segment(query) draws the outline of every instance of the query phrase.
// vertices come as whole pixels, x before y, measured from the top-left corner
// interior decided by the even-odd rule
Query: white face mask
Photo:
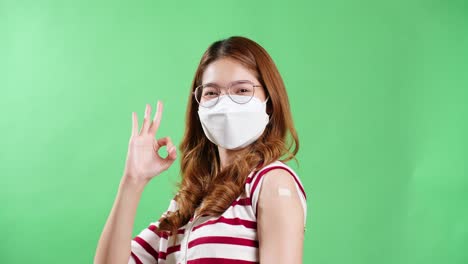
[[[204,133],[210,141],[217,145],[226,149],[239,149],[247,146],[259,138],[262,134],[269,121],[269,117],[266,111],[266,103],[268,99],[264,102],[256,97],[252,97],[248,103],[243,104],[239,104],[230,99],[227,95],[222,95],[215,106],[207,108],[199,106],[198,113]],[[241,95],[230,95],[233,97],[238,97]]]

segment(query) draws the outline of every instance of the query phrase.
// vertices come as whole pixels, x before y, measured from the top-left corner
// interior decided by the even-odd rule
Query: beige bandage
[[[286,196],[290,197],[291,195],[291,191],[287,188],[282,187],[278,187],[278,194],[281,196]]]

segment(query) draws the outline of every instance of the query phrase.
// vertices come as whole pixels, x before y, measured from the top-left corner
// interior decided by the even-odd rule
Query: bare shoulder
[[[300,220],[304,218],[304,212],[302,206],[300,197],[296,187],[297,183],[291,173],[284,169],[279,168],[277,169],[272,169],[265,173],[262,185],[260,190],[258,202],[258,213],[263,216],[267,215],[273,217],[283,218],[286,222],[295,221],[300,225]]]
[[[293,196],[294,193],[297,197],[297,193],[295,191],[295,181],[293,176],[287,170],[279,168],[270,170],[265,173],[263,181],[263,186],[260,191],[260,196],[266,197],[264,196],[266,195],[273,197],[279,196]],[[287,190],[291,191],[289,194]]]
[[[286,164],[280,161],[277,161],[264,167],[253,179],[254,183],[251,191],[252,203],[257,220],[262,224],[269,219],[275,218],[283,223],[295,224],[305,227],[307,216],[307,199],[304,187],[296,172]]]

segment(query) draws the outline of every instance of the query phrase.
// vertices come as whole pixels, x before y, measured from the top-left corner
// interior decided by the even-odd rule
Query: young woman
[[[161,121],[163,106],[158,100],[156,114],[151,121],[151,106],[147,104],[142,128],[139,132],[136,112],[132,115],[133,125],[125,168],[113,208],[100,238],[95,257],[95,263],[256,263],[302,263],[302,255],[306,216],[306,195],[299,177],[285,162],[295,158],[299,145],[298,139],[293,123],[284,83],[272,59],[260,45],[246,37],[234,36],[212,43],[202,57],[191,86],[187,109],[185,135],[180,145],[182,181],[178,185],[178,191],[161,217],[131,239],[132,229],[138,203],[145,185],[153,178],[169,168],[176,158],[176,149],[168,136],[157,140],[155,136]],[[167,158],[159,156],[158,150],[165,145],[168,150]]]

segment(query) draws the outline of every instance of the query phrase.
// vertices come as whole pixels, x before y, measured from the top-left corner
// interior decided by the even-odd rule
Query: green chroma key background
[[[112,206],[123,170],[131,127],[131,112],[136,111],[142,121],[145,103],[165,102],[164,113],[158,137],[169,136],[179,145],[184,129],[184,115],[191,81],[202,53],[214,41],[234,35],[242,35],[257,41],[271,54],[285,81],[290,98],[293,115],[300,139],[299,165],[289,163],[300,176],[308,195],[307,230],[304,245],[304,263],[337,264],[468,263],[468,124],[468,6],[466,1],[270,1],[11,1],[0,0],[0,69],[1,165],[0,222],[2,229],[0,257],[4,263],[91,263],[99,236]],[[177,163],[146,187],[137,212],[133,234],[137,234],[165,211],[174,192],[174,184],[179,178],[180,154]]]

